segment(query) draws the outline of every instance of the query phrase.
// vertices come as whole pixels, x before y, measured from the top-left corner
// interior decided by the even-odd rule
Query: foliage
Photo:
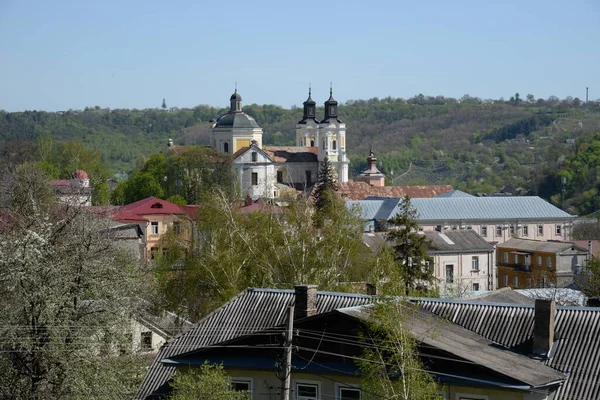
[[[144,280],[131,253],[122,248],[112,235],[107,223],[97,220],[77,207],[57,206],[52,202],[52,191],[47,185],[47,176],[33,162],[18,167],[14,175],[5,175],[4,187],[9,189],[8,197],[12,200],[10,211],[6,213],[0,236],[0,292],[3,298],[0,315],[0,383],[0,398],[21,399],[44,399],[102,397],[113,398],[130,397],[144,374],[144,363],[132,350],[129,319],[136,306],[131,301],[145,289]]]
[[[185,371],[178,371],[171,384],[174,393],[168,398],[171,400],[204,400],[208,399],[215,400],[239,400],[249,398],[247,393],[234,390],[231,386],[232,380],[225,372],[222,365],[211,365],[206,362],[198,368],[190,368]]]
[[[387,240],[392,243],[397,267],[400,271],[401,278],[405,285],[405,295],[418,294],[424,294],[430,289],[435,279],[432,267],[433,263],[433,259],[427,254],[427,247],[428,243],[426,237],[419,233],[419,227],[416,221],[417,216],[416,211],[412,206],[409,197],[405,197],[398,205],[399,209],[395,217],[389,220],[390,228],[387,234]]]
[[[386,275],[388,264],[378,264],[372,253],[365,248],[362,242],[362,224],[355,214],[348,211],[341,200],[336,202],[322,228],[318,229],[310,223],[314,210],[305,199],[292,199],[285,209],[265,205],[261,211],[247,214],[240,211],[239,206],[228,201],[228,196],[217,191],[212,200],[204,203],[200,209],[197,224],[199,235],[194,246],[190,248],[184,247],[174,238],[163,243],[169,248],[170,259],[160,259],[157,275],[169,309],[181,308],[179,312],[195,319],[248,287],[268,287],[291,288],[298,284],[317,284],[324,290],[338,289],[343,282],[369,281],[376,282]]]
[[[588,260],[587,264],[580,279],[580,285],[583,292],[587,297],[600,297],[600,262],[597,258],[593,258]]]
[[[439,399],[436,383],[420,359],[418,345],[405,323],[407,314],[417,312],[409,305],[404,305],[399,301],[388,300],[374,305],[370,310],[368,329],[363,335],[363,340],[365,344],[362,360],[358,362],[361,372],[361,386],[364,398],[376,400],[383,399],[416,400],[424,400]]]
[[[318,174],[313,196],[315,205],[314,224],[318,227],[322,227],[336,200],[336,195],[335,193],[338,189],[336,174],[336,172],[326,156],[319,166]]]

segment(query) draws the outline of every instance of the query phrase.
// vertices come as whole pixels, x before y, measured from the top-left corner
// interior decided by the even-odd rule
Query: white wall
[[[435,276],[439,281],[439,286],[442,291],[448,291],[459,294],[472,291],[474,282],[479,284],[479,290],[494,290],[494,285],[495,253],[481,252],[477,253],[453,254],[433,254],[434,262]],[[446,283],[446,266],[453,265],[453,283]],[[473,257],[478,257],[479,261],[479,271],[472,270],[472,261]]]

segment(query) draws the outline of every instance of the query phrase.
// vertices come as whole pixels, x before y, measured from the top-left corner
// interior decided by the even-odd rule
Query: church
[[[338,116],[338,103],[333,97],[332,89],[330,87],[330,97],[324,104],[324,119],[318,119],[316,113],[316,103],[311,97],[310,88],[308,98],[303,104],[303,117],[296,125],[296,146],[262,146],[263,130],[252,117],[243,112],[241,95],[236,91],[230,96],[230,110],[218,119],[212,129],[210,141],[211,146],[223,153],[231,155],[233,167],[237,174],[239,188],[243,196],[248,196],[254,200],[261,198],[271,199],[280,197],[291,190],[309,194],[316,181],[320,163],[327,157],[337,174],[339,183],[348,183],[348,171],[349,161],[346,155],[346,125]]]

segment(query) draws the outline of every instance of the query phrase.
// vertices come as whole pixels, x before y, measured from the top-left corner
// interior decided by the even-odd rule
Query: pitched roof
[[[458,190],[454,189],[445,193],[443,193],[435,197],[476,197],[468,193]]]
[[[524,251],[538,252],[559,253],[566,251],[585,252],[588,250],[576,246],[575,243],[570,242],[548,241],[540,241],[527,239],[511,238],[505,242],[497,245],[498,248],[503,248],[510,249],[512,248]]]
[[[406,196],[413,198],[426,198],[435,197],[454,189],[451,185],[428,186],[372,186],[366,182],[354,181],[349,181],[346,183],[340,183],[338,192],[343,199],[348,200],[362,200],[369,197],[392,198],[402,198]]]
[[[139,215],[157,215],[166,214],[170,215],[175,214],[184,214],[184,212],[179,205],[154,197],[149,197],[123,206],[119,209],[118,214],[124,212],[133,213]]]
[[[440,232],[436,231],[422,232],[430,242],[428,246],[428,251],[436,253],[437,252],[443,253],[452,252],[477,251],[484,252],[494,252],[494,246],[485,240],[473,230],[468,229],[466,230],[448,231]]]
[[[314,147],[281,146],[263,146],[262,149],[275,163],[297,162],[318,162],[318,148]]]
[[[565,383],[556,391],[555,400],[568,400],[572,399],[591,400],[600,398],[600,379],[598,379],[600,367],[600,308],[582,307],[566,307],[556,306],[555,340],[549,358],[544,361],[545,365],[566,372],[569,376]],[[447,319],[504,346],[517,350],[526,347],[530,341],[533,333],[534,307],[530,305],[512,305],[481,302],[432,299],[418,299],[421,307]]]
[[[505,287],[500,289],[495,290],[469,297],[469,301],[482,302],[494,303],[517,304],[528,304],[532,305],[535,303],[535,299],[531,297],[525,295],[517,291],[513,290],[509,287]]]

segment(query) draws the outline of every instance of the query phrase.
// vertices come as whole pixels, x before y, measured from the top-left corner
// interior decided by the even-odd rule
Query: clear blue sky
[[[551,95],[585,98],[585,87],[590,86],[590,99],[600,98],[600,0],[504,0],[318,1],[184,1],[0,0],[0,108],[10,111],[83,109],[86,105],[116,108],[159,107],[165,97],[169,106],[190,107],[200,104],[227,106],[236,81],[245,103],[299,105],[306,99],[308,83],[312,81],[313,97],[319,104],[327,99],[330,80],[333,84],[337,101],[391,96],[407,98],[419,93],[457,97],[467,94],[484,98],[510,97],[516,92],[546,98]]]

